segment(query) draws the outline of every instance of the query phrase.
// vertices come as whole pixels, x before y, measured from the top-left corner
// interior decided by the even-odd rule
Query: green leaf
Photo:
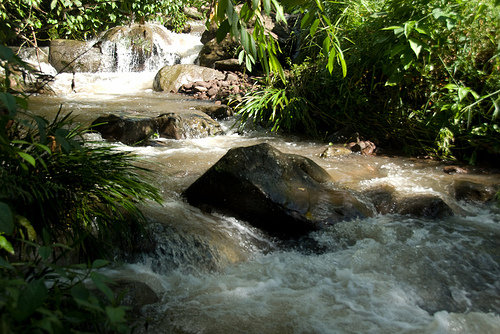
[[[0,249],[4,249],[5,250],[11,254],[13,254],[15,253],[12,245],[3,235],[0,235]]]
[[[51,247],[45,246],[43,246],[38,249],[38,252],[40,256],[43,260],[47,260],[50,256],[52,252],[52,251]]]
[[[252,9],[257,10],[259,6],[260,2],[260,0],[252,0]]]
[[[10,270],[14,270],[14,268],[9,262],[5,260],[1,257],[0,258],[0,268],[8,269]]]
[[[48,291],[45,285],[43,280],[36,280],[29,283],[26,287],[21,293],[19,297],[17,308],[16,312],[13,314],[15,319],[18,321],[24,321],[34,313],[37,308],[43,305],[48,296]]]
[[[249,34],[246,30],[247,29],[242,29],[241,32],[241,42],[244,49],[248,52],[250,52],[251,48],[250,49]]]
[[[418,59],[420,53],[422,49],[422,44],[417,40],[413,38],[410,38],[409,41],[410,46],[413,51],[415,54]]]
[[[92,264],[92,268],[95,269],[101,268],[106,266],[109,265],[110,262],[106,260],[102,259],[96,259]]]
[[[16,101],[15,97],[11,94],[3,92],[1,93],[0,94],[0,101],[2,102],[9,112],[9,113],[13,113],[15,112],[17,108],[16,105]]]
[[[90,277],[95,285],[100,291],[104,293],[108,300],[112,302],[114,299],[114,295],[111,289],[106,285],[106,281],[108,281],[108,280],[105,276],[94,271],[90,275]]]
[[[24,152],[17,152],[19,156],[27,162],[31,164],[31,165],[35,167],[36,165],[36,160],[31,155]]]
[[[219,43],[225,38],[231,27],[228,20],[227,19],[223,21],[219,27],[216,33],[216,37],[217,43]]]
[[[10,206],[3,202],[0,202],[0,232],[2,232],[8,235],[12,234],[14,230],[14,219]]]
[[[14,56],[14,52],[10,48],[3,45],[0,45],[0,59],[8,61],[11,61]]]
[[[492,117],[492,119],[493,121],[497,119],[500,113],[500,98],[497,98],[499,99],[493,101],[494,107],[494,111]]]
[[[269,0],[263,0],[263,5],[265,13],[268,14],[271,12],[271,1]]]
[[[16,217],[17,222],[26,229],[28,235],[28,239],[33,242],[36,238],[36,231],[28,220],[27,218],[26,218],[22,216],[18,215]]]
[[[106,306],[105,309],[107,315],[111,323],[115,324],[117,323],[121,323],[125,321],[125,309],[121,306],[116,307]]]
[[[54,9],[57,5],[58,0],[52,0],[51,4],[50,5],[50,9],[53,10],[54,10]]]
[[[311,26],[310,31],[310,35],[312,38],[315,34],[318,28],[320,21],[319,19],[316,19]]]

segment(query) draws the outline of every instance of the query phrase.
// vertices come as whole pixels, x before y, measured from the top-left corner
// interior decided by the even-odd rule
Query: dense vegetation
[[[31,45],[57,38],[88,39],[96,36],[100,33],[112,27],[132,22],[157,21],[176,31],[181,30],[187,19],[182,9],[188,5],[199,5],[201,1],[193,0],[169,0],[163,1],[145,0],[141,1],[129,0],[121,1],[99,0],[20,0],[16,1],[0,1],[0,40],[7,45],[26,43]]]
[[[26,98],[14,90],[11,83],[36,72],[13,54],[12,50],[0,45],[0,65],[6,78],[0,82],[0,198],[0,328],[2,333],[66,333],[68,329],[95,332],[129,332],[125,317],[125,309],[108,285],[108,279],[94,270],[108,264],[103,260],[93,260],[99,256],[106,256],[117,245],[130,249],[134,235],[140,235],[143,219],[137,205],[147,200],[161,201],[156,189],[144,181],[147,171],[134,165],[135,157],[102,145],[90,145],[84,141],[85,129],[71,122],[69,115],[57,117],[50,121],[25,111]],[[91,280],[95,289],[91,290],[84,280]],[[75,264],[83,261],[83,265]]]
[[[289,70],[284,72],[281,79],[276,78],[263,89],[252,92],[237,106],[245,121],[250,119],[277,129],[295,132],[304,132],[332,140],[343,140],[355,133],[389,147],[397,148],[411,154],[427,154],[450,159],[458,158],[474,164],[478,158],[485,160],[500,154],[500,8],[497,1],[425,0],[360,0],[337,2],[327,2],[291,0],[281,2],[287,12],[298,15],[294,28],[295,52],[288,55]]]

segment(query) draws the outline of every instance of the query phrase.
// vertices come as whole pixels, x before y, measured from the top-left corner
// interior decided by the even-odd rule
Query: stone
[[[199,111],[194,110],[189,112],[177,113],[166,113],[157,117],[139,118],[127,118],[114,115],[103,116],[98,118],[92,123],[93,129],[101,133],[103,139],[119,141],[128,145],[141,145],[149,144],[149,140],[152,135],[158,135],[164,138],[174,139],[197,138],[223,134],[223,130],[217,122],[204,113]]]
[[[49,62],[59,73],[64,72],[70,73],[73,72],[97,72],[101,66],[101,59],[103,55],[100,48],[88,43],[89,42],[82,41],[59,39],[55,39],[50,42],[49,53]]]
[[[343,156],[351,154],[352,152],[351,150],[345,147],[342,147],[328,146],[320,155],[321,158],[326,158]]]
[[[467,180],[455,180],[452,186],[453,187],[452,192],[454,193],[454,197],[458,200],[473,201],[484,202],[492,200],[495,196],[497,192],[500,188],[500,185],[486,185]]]
[[[252,146],[233,148],[204,174],[184,191],[183,195],[190,204],[207,211],[215,210],[232,215],[276,236],[286,238],[300,237],[306,233],[326,227],[339,221],[373,215],[373,209],[357,198],[357,193],[344,189],[338,189],[333,186],[331,177],[326,171],[310,159],[297,155],[283,153],[266,143]]]
[[[395,188],[390,185],[385,185],[364,191],[364,194],[373,204],[377,212],[381,214],[396,214],[407,215],[420,218],[441,218],[450,216],[454,214],[453,210],[450,207],[443,199],[438,196],[431,194],[422,194],[414,195],[398,194]]]
[[[352,152],[360,153],[363,155],[373,155],[376,149],[376,145],[372,142],[367,140],[365,141],[358,140],[357,142],[351,142],[347,144],[347,147],[351,149]]]
[[[215,61],[214,66],[215,69],[222,71],[232,71],[234,72],[239,71],[243,71],[244,69],[244,65],[239,63],[238,59],[232,58],[228,59],[220,60]]]
[[[220,119],[224,119],[234,115],[232,108],[231,108],[226,105],[211,105],[207,106],[198,106],[195,108],[209,115],[212,118],[217,120]]]
[[[114,57],[111,68],[106,68],[107,71],[117,71],[117,66],[124,67],[130,71],[143,71],[146,67],[146,62],[153,57],[157,57],[160,52],[157,45],[171,45],[172,39],[168,32],[159,25],[151,24],[139,24],[135,23],[128,25],[114,27],[106,31],[100,39],[100,44],[102,49],[107,49],[109,54],[113,54]],[[118,49],[131,51],[131,55],[127,54],[124,58],[121,52],[115,51]]]
[[[178,64],[176,65],[163,67],[156,75],[154,79],[153,88],[156,91],[177,92],[182,85],[192,82],[201,81],[218,80],[222,80],[226,77],[222,72],[212,69],[191,64]]]
[[[422,194],[403,198],[396,203],[394,211],[397,213],[404,215],[408,215],[421,218],[431,218],[431,219],[448,217],[453,215],[453,210],[438,196],[430,194]]]
[[[443,168],[443,172],[449,174],[467,174],[468,172],[466,169],[458,166],[451,165],[449,166],[444,166]]]
[[[198,56],[199,65],[205,67],[214,68],[216,62],[221,60],[230,59],[235,57],[238,46],[237,41],[228,35],[227,37],[223,39],[220,43],[217,43],[216,39],[214,38],[205,43],[204,44]]]

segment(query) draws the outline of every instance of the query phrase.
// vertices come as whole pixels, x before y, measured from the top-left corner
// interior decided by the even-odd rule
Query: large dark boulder
[[[247,221],[253,225],[271,233],[285,238],[299,236],[310,231],[316,230],[339,221],[356,217],[372,215],[372,210],[364,204],[350,191],[343,189],[334,189],[330,175],[312,160],[301,156],[283,153],[266,143],[248,147],[233,148],[185,191],[184,195],[190,204],[205,210],[215,210],[226,213]]]
[[[157,117],[139,118],[129,118],[112,115],[99,117],[92,123],[93,129],[101,133],[102,137],[109,140],[116,140],[128,145],[147,144],[149,138],[153,135],[157,135],[164,138],[179,139],[205,137],[213,135],[218,135],[223,133],[219,123],[214,120],[204,113],[193,109],[192,111],[180,113],[169,113],[163,114]]]

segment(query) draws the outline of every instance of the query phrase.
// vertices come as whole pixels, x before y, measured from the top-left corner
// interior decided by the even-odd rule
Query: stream
[[[153,239],[149,251],[131,256],[126,263],[107,271],[110,276],[146,283],[160,298],[160,302],[144,306],[139,317],[149,318],[147,333],[500,333],[500,209],[495,204],[457,201],[450,190],[455,181],[465,180],[486,185],[498,183],[499,175],[471,171],[467,174],[445,174],[441,163],[412,159],[352,154],[324,159],[319,157],[326,144],[273,134],[259,129],[238,133],[233,126],[235,119],[221,122],[226,135],[178,140],[160,138],[161,146],[135,147],[114,143],[115,149],[137,153],[141,164],[153,170],[153,183],[161,190],[164,200],[163,206],[152,204],[144,207]],[[216,213],[209,215],[188,204],[180,194],[231,148],[266,142],[283,152],[306,156],[322,166],[339,185],[362,192],[377,186],[390,185],[400,194],[434,194],[442,198],[456,214],[445,219],[426,219],[394,214],[382,215],[338,223],[320,232],[312,232],[309,236],[318,247],[316,251],[301,245],[284,245],[243,221]],[[62,104],[62,112],[72,112],[77,121],[87,124],[104,114],[154,116],[171,111],[189,110],[197,105],[210,103],[175,94],[152,91],[152,84],[156,71],[136,72],[82,73],[59,74],[52,86],[56,94],[31,96],[29,109],[38,114],[52,118]],[[91,139],[103,141],[96,133]]]

